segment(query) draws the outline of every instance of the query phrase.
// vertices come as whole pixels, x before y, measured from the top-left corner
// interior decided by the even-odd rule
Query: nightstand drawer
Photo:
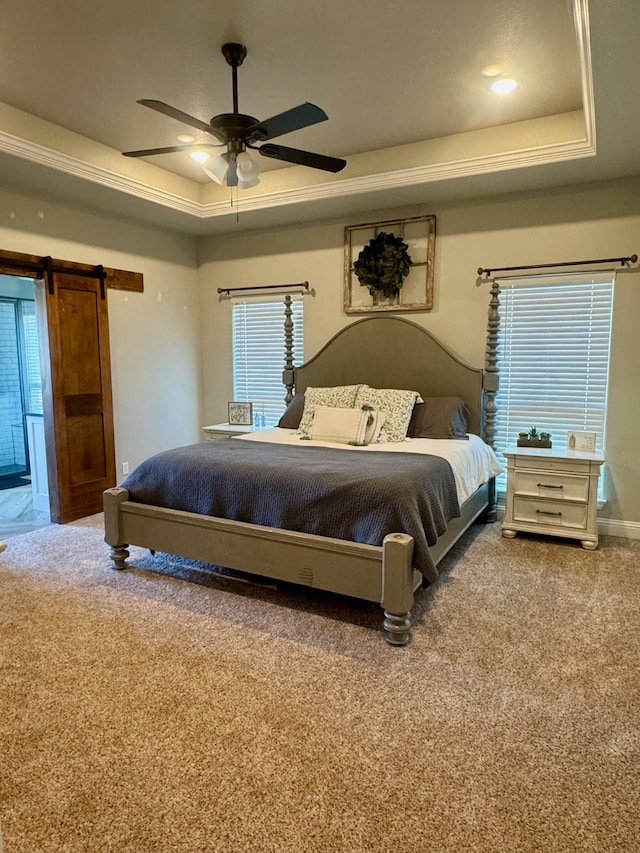
[[[513,503],[513,521],[559,528],[587,529],[587,505],[583,504],[558,501],[538,500],[515,496]]]
[[[550,473],[543,471],[516,470],[514,480],[514,490],[516,495],[522,495],[555,499],[560,500],[570,500],[587,502],[589,494],[589,478],[585,476],[562,473]]]
[[[563,459],[554,459],[550,457],[516,456],[514,460],[514,467],[517,469],[523,468],[546,471],[565,471],[569,473],[589,473],[591,464],[589,460],[561,458]]]

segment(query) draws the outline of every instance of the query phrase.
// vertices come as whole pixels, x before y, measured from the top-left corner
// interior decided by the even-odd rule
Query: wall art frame
[[[344,295],[343,306],[345,314],[362,314],[378,312],[430,311],[433,306],[436,215],[422,215],[414,217],[380,221],[344,226]],[[408,253],[411,259],[410,269],[397,295],[386,298],[371,294],[366,286],[361,284],[354,271],[354,264],[363,248],[381,232],[386,232],[402,239],[408,246]]]
[[[229,425],[252,425],[253,421],[253,406],[251,402],[246,402],[232,401],[228,403],[228,421]]]

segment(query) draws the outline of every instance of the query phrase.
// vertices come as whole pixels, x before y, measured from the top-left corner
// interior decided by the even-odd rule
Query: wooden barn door
[[[52,522],[64,523],[102,511],[102,492],[116,484],[111,377],[107,304],[104,279],[71,272],[50,272],[36,286],[36,299],[41,327],[40,334],[47,342],[42,367],[43,396],[46,430],[47,458]]]

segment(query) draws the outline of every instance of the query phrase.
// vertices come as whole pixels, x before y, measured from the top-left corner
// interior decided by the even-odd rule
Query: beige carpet
[[[94,851],[268,853],[437,853],[441,851],[599,851],[640,851],[639,752],[640,708],[639,660],[640,542],[609,538],[593,553],[575,544],[521,537],[502,541],[498,525],[476,528],[447,559],[440,583],[419,595],[413,643],[405,649],[390,648],[382,639],[379,607],[306,590],[261,588],[189,568],[185,563],[132,548],[134,568],[119,574],[111,569],[98,516],[69,526],[48,528],[11,539],[0,561],[0,820],[6,853],[90,853]]]

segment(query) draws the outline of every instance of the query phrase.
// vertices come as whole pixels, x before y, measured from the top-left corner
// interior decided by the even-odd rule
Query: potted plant
[[[551,434],[544,431],[540,431],[534,426],[527,431],[519,432],[518,434],[517,447],[534,447],[547,449],[552,447],[551,438]]]
[[[362,286],[367,287],[376,305],[380,297],[389,298],[397,298],[404,281],[410,270],[411,264],[411,259],[408,253],[408,244],[391,233],[382,231],[362,249],[354,263],[354,272]]]

